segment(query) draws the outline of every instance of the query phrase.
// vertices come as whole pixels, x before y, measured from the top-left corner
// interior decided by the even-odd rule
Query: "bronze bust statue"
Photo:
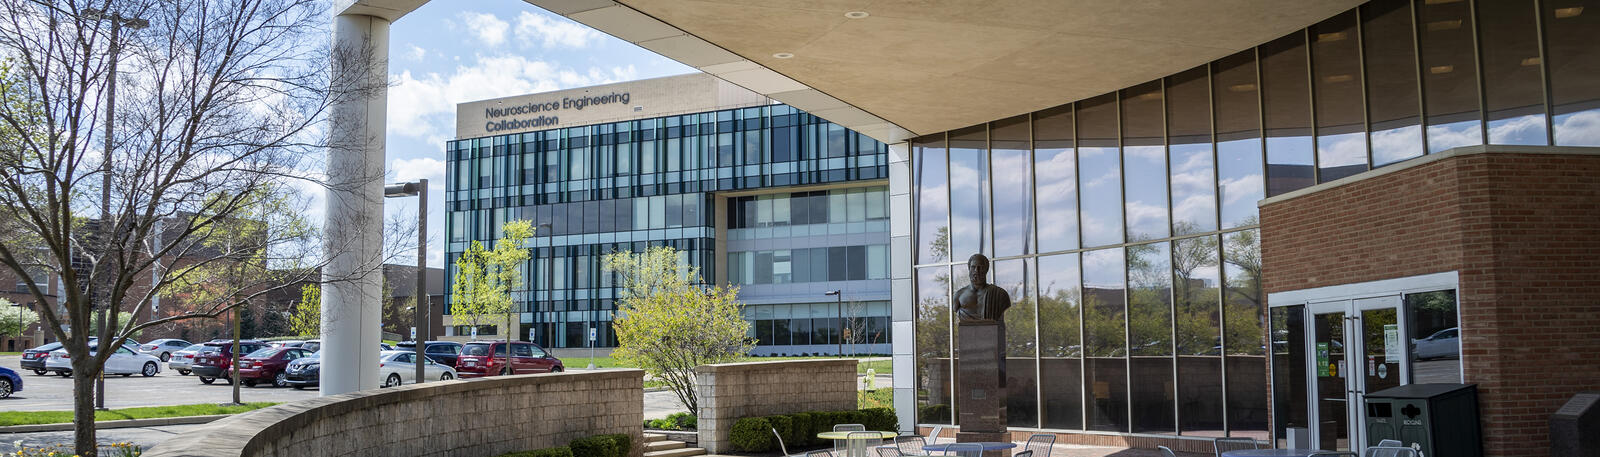
[[[981,324],[994,323],[1003,323],[1003,314],[1011,304],[1011,299],[1005,289],[987,282],[987,276],[990,266],[990,260],[982,254],[973,254],[967,263],[970,284],[955,292],[956,312],[960,324],[976,323]]]

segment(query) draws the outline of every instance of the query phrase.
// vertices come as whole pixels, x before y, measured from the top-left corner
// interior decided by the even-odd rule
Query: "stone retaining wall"
[[[485,457],[511,452],[565,445],[573,439],[600,434],[623,433],[634,438],[630,457],[642,456],[643,371],[639,370],[610,370],[604,371],[495,377],[469,381],[433,382],[387,389],[362,391],[285,404],[236,415],[172,438],[142,454],[146,457],[286,457],[290,456]]]
[[[857,408],[857,361],[853,359],[825,359],[704,365],[696,368],[697,400],[699,404],[698,429],[700,446],[713,454],[729,452],[729,433],[735,421],[742,418],[810,411],[850,410]]]

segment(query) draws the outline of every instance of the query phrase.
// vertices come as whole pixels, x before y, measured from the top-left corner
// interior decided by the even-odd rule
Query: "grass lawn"
[[[891,375],[893,371],[891,360],[886,357],[874,357],[862,356],[857,358],[866,359],[871,358],[877,360],[863,361],[858,364],[858,374],[865,374],[869,368],[874,370],[875,374],[882,375]],[[606,356],[593,358],[595,365],[599,368],[635,368],[630,365],[622,363],[611,357]],[[790,360],[823,359],[838,358],[831,356],[811,356],[807,357],[747,357],[742,361],[771,361]],[[582,368],[588,365],[590,358],[586,357],[567,357],[562,360],[570,369]]]
[[[18,356],[22,354],[22,352],[0,352],[0,356]]]
[[[267,407],[279,404],[274,402],[255,402],[237,406],[221,406],[214,404],[199,404],[118,409],[96,412],[96,421],[195,416],[239,413]],[[72,422],[72,411],[8,411],[0,413],[0,426],[39,424],[68,423]]]

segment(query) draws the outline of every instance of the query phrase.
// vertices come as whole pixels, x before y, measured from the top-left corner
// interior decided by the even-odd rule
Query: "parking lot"
[[[163,364],[161,373],[148,378],[137,375],[126,377],[115,375],[106,377],[106,407],[117,408],[209,403],[224,403],[232,401],[232,386],[219,380],[211,385],[202,384],[195,376],[182,376],[170,370]],[[71,410],[73,398],[71,379],[49,374],[41,376],[20,369],[20,356],[0,356],[0,365],[15,370],[23,377],[24,390],[0,401],[0,411]],[[300,390],[257,385],[258,387],[241,387],[241,400],[245,402],[287,402],[318,397],[318,392],[315,388]]]

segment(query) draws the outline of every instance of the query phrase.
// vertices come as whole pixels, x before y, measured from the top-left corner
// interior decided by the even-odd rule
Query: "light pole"
[[[414,323],[416,334],[413,338],[415,343],[414,348],[415,382],[420,383],[425,382],[425,343],[428,339],[428,325],[427,314],[429,306],[429,297],[427,291],[426,259],[427,203],[427,195],[428,179],[421,179],[415,182],[398,183],[385,186],[384,197],[401,197],[418,195],[418,231],[416,277],[416,284],[413,296],[415,300]]]
[[[838,316],[838,330],[836,335],[838,338],[838,352],[841,358],[844,354],[842,349],[843,337],[844,321],[842,309],[842,290],[835,290],[824,293],[827,296],[835,296],[837,300]]]
[[[110,194],[111,185],[115,96],[118,55],[120,51],[119,38],[121,28],[142,29],[148,26],[148,21],[142,19],[124,17],[116,13],[110,13],[99,9],[87,8],[82,11],[82,17],[90,21],[108,20],[111,24],[109,46],[109,68],[107,83],[106,117],[104,154],[102,158],[102,193],[100,231],[102,235],[102,242],[105,250],[109,250],[111,233]],[[108,309],[112,306],[109,302],[109,292],[102,278],[95,279],[102,279],[102,287],[98,288],[100,322],[97,331],[102,346],[108,349],[116,347],[105,342],[109,339]],[[96,409],[104,409],[104,378],[103,374],[96,379]],[[101,252],[101,261],[96,263],[97,269],[102,269],[100,276],[108,274],[100,265],[105,263],[106,252]]]

